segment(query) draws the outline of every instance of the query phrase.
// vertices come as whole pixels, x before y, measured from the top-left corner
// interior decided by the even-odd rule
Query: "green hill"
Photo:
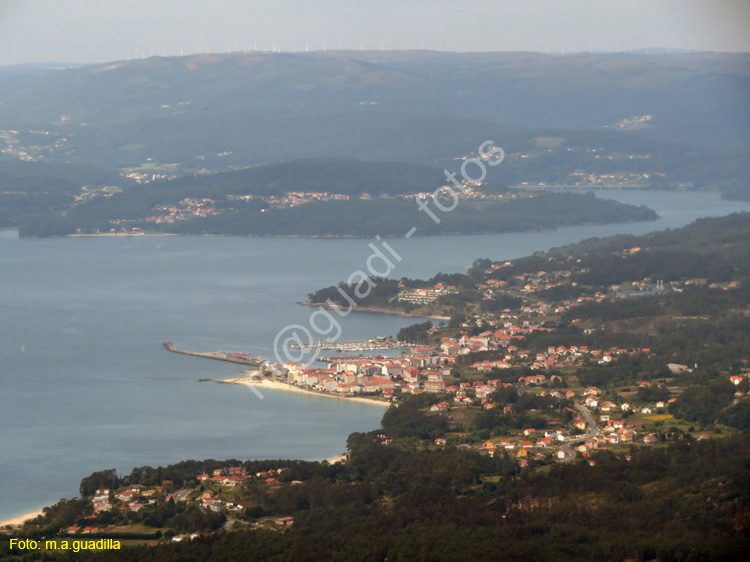
[[[355,195],[366,193],[373,195],[394,195],[413,192],[417,190],[432,191],[445,182],[445,175],[437,169],[408,163],[380,161],[372,162],[337,158],[300,159],[289,162],[207,175],[195,175],[157,184],[142,189],[159,193],[174,192],[182,196],[222,197],[233,194],[249,194],[261,196],[281,195],[291,191],[318,192],[331,192]]]
[[[0,161],[0,227],[16,227],[25,222],[28,216],[35,216],[65,211],[74,201],[74,197],[80,194],[83,187],[116,186],[129,186],[131,182],[116,172],[85,165],[16,161],[5,158]]]
[[[307,159],[241,170],[135,185],[108,197],[99,197],[62,209],[43,209],[43,213],[25,218],[21,224],[21,236],[41,236],[118,231],[136,228],[144,231],[195,234],[338,236],[403,236],[413,225],[420,235],[509,232],[552,228],[568,224],[600,223],[655,219],[653,210],[575,194],[509,194],[505,197],[465,201],[449,213],[439,211],[433,203],[431,211],[442,215],[439,223],[420,210],[414,200],[416,193],[432,192],[446,181],[443,173],[434,168],[395,162],[368,162],[339,159]],[[306,192],[304,202],[277,204],[290,192]],[[495,195],[508,192],[504,185],[492,184],[487,187]],[[190,215],[171,220],[186,209],[186,205],[194,207]],[[328,200],[316,200],[312,193],[328,193]]]

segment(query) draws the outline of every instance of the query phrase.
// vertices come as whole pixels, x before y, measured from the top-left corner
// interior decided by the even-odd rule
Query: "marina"
[[[296,349],[313,349],[324,350],[347,351],[366,351],[375,350],[406,349],[417,345],[406,342],[399,341],[392,338],[374,338],[366,341],[342,342],[318,342],[304,345],[296,344],[291,344],[290,347]]]

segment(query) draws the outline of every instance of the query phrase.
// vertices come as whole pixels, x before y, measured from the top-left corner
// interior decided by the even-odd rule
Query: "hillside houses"
[[[442,296],[457,293],[457,287],[449,285],[437,284],[432,288],[423,288],[405,289],[399,292],[395,299],[399,302],[405,302],[420,305],[430,304],[436,301]]]
[[[502,351],[502,358],[472,363],[471,368],[485,374],[522,366],[538,371],[576,367],[587,360],[610,361],[622,354],[648,352],[643,349],[619,349],[597,350],[582,346],[553,346],[534,354],[509,343],[509,338],[516,338],[540,328],[530,325],[522,326],[506,323],[502,329],[482,332],[474,336],[444,337],[440,340],[439,349],[428,347],[411,347],[408,354],[393,357],[348,355],[326,357],[326,367],[308,367],[299,363],[285,363],[282,367],[284,382],[313,391],[343,395],[380,394],[431,392],[431,393],[456,392],[445,380],[451,375],[451,369],[459,357],[472,352]],[[524,386],[542,386],[562,379],[554,374],[552,379],[542,373],[519,378],[518,383]],[[472,389],[470,394],[477,398],[483,399],[492,392],[481,385]],[[595,393],[586,393],[586,406],[594,408],[600,406]],[[620,407],[613,404],[604,404],[605,411]]]

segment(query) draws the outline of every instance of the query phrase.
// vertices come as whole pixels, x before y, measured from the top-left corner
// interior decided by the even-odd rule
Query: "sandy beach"
[[[259,378],[247,376],[242,378],[224,380],[220,382],[251,386],[257,389],[262,388],[267,388],[289,392],[301,393],[308,396],[329,398],[351,402],[355,402],[387,408],[391,404],[381,400],[358,397],[350,397],[308,390],[267,378]]]
[[[27,520],[36,518],[38,516],[43,514],[42,510],[31,512],[17,517],[0,522],[0,528],[2,528],[9,525],[14,527],[22,525]]]
[[[333,464],[345,462],[348,458],[348,454],[344,453],[345,454],[338,455],[336,456],[323,459],[323,462],[327,462],[329,464]]]

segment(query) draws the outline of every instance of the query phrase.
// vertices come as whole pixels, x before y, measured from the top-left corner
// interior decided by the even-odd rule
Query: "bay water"
[[[201,351],[244,351],[273,359],[272,345],[277,331],[290,324],[309,325],[312,308],[297,305],[312,291],[336,283],[365,268],[374,240],[340,239],[200,237],[163,236],[20,239],[15,231],[0,232],[0,521],[77,494],[81,478],[97,470],[112,468],[128,473],[133,466],[162,465],[187,459],[325,458],[344,452],[346,438],[352,431],[368,431],[378,427],[383,407],[264,389],[262,400],[245,387],[197,382],[201,378],[228,378],[239,375],[242,366],[167,353],[160,344],[171,340],[179,348]],[[750,203],[722,201],[716,193],[614,191],[595,195],[653,207],[662,218],[651,222],[566,227],[556,231],[469,236],[414,237],[387,241],[401,257],[389,276],[429,278],[437,272],[463,272],[476,258],[511,259],[590,237],[624,233],[638,234],[682,226],[701,216],[719,216],[750,208]],[[357,311],[341,321],[344,342],[390,335],[418,320]]]

